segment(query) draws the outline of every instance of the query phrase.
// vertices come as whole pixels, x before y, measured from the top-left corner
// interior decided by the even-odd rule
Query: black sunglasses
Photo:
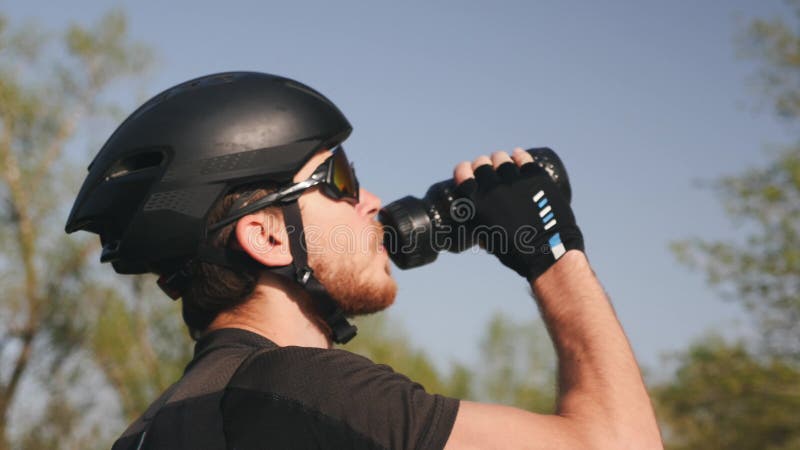
[[[244,207],[236,206],[244,204],[250,199],[247,193],[231,207],[232,212],[227,216],[209,227],[209,232],[213,232],[249,214],[270,206],[289,203],[297,200],[306,190],[319,185],[323,193],[334,200],[343,200],[356,205],[359,201],[359,184],[355,174],[353,164],[349,162],[342,146],[337,146],[332,151],[332,155],[321,164],[308,179],[290,185],[280,189]]]

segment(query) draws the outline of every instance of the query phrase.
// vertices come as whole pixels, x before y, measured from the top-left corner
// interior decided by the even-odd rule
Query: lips
[[[391,275],[391,264],[390,264],[388,259],[387,259],[384,266],[385,273],[388,275]]]
[[[380,222],[374,221],[370,226],[373,232],[370,235],[370,239],[375,241],[370,244],[374,245],[379,253],[386,253],[386,249],[382,243],[384,234],[383,233],[383,226]]]

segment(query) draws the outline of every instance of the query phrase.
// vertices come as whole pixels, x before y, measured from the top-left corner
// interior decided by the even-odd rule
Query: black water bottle
[[[386,205],[379,213],[379,219],[384,227],[384,245],[394,263],[402,269],[413,268],[433,262],[441,251],[461,252],[477,244],[469,231],[475,211],[472,203],[456,195],[454,180],[450,179],[432,185],[422,199],[411,196],[407,196]],[[552,149],[544,147],[528,149],[535,162],[545,170],[561,191],[568,203],[571,201],[571,190],[567,173],[563,163]]]

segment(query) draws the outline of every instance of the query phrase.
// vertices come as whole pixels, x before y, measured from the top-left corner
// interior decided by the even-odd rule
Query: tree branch
[[[67,120],[63,121],[53,137],[51,142],[44,154],[38,166],[31,179],[36,180],[42,179],[50,170],[55,161],[59,158],[63,151],[66,142],[73,134],[75,130],[82,113],[78,111],[74,111]]]
[[[10,205],[14,210],[17,219],[14,223],[17,229],[18,242],[21,250],[20,254],[25,274],[24,296],[28,306],[28,315],[26,323],[22,331],[22,348],[15,362],[11,377],[2,390],[2,403],[0,403],[0,416],[5,417],[14,395],[19,382],[29,363],[33,340],[39,330],[40,318],[40,299],[37,293],[37,271],[34,263],[35,241],[35,233],[28,209],[29,205],[27,193],[22,183],[19,165],[11,147],[11,135],[13,128],[13,123],[8,116],[2,118],[6,128],[0,140],[0,163],[2,167],[0,175],[9,187],[10,199]]]
[[[35,335],[34,333],[27,333],[22,336],[22,343],[23,347],[14,364],[14,369],[8,383],[2,389],[2,401],[0,401],[0,416],[5,417],[10,406],[19,383],[23,374],[26,369],[29,362]]]

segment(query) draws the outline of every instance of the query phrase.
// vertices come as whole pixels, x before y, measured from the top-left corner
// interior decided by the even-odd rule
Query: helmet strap
[[[303,230],[303,225],[298,204],[295,200],[282,206],[289,237],[290,250],[293,258],[292,263],[286,266],[267,268],[269,272],[277,274],[296,282],[311,296],[313,306],[320,317],[329,327],[331,340],[336,343],[343,344],[351,340],[357,334],[357,328],[349,322],[342,310],[315,276],[309,266]],[[244,252],[214,247],[207,244],[201,244],[195,259],[235,270],[247,269],[255,267],[264,271],[264,266],[256,262]],[[178,299],[191,278],[190,261],[173,273],[159,278],[159,285],[172,299]]]
[[[290,266],[294,271],[293,275],[285,272],[284,268],[269,269],[277,273],[283,272],[287,276],[293,276],[294,280],[304,288],[310,295],[317,311],[320,316],[330,328],[332,342],[343,344],[351,340],[357,334],[357,328],[348,321],[342,310],[315,276],[313,270],[309,267],[302,221],[298,202],[294,201],[283,205],[282,209],[289,236],[290,251],[294,260]]]

